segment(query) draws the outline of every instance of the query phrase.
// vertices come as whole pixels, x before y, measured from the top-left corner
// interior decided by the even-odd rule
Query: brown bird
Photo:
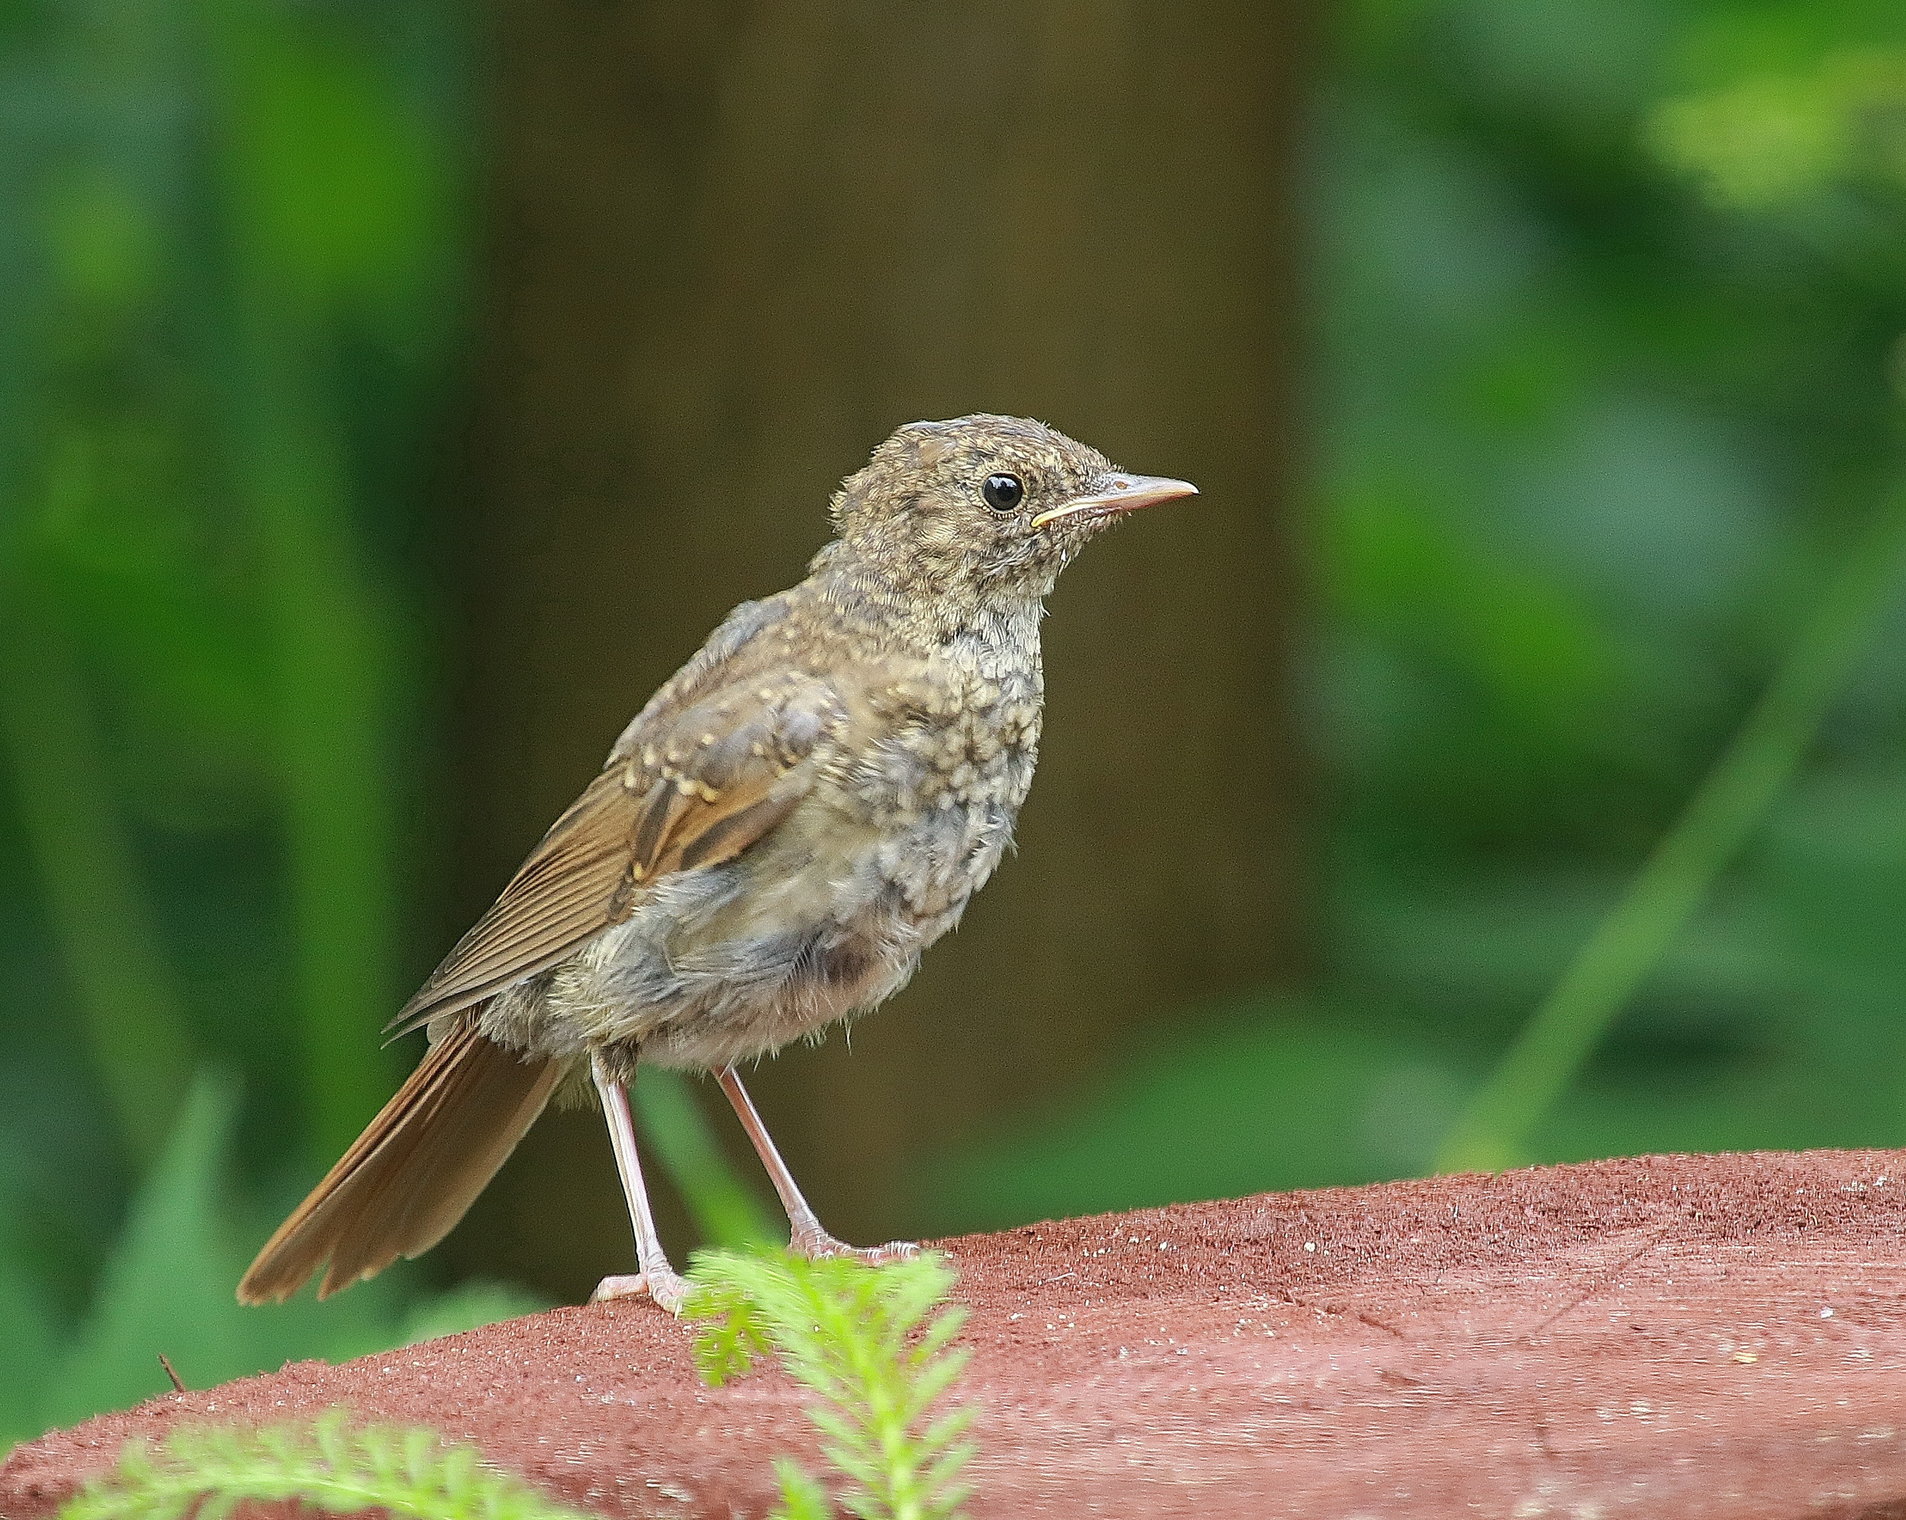
[[[1097,452],[1029,419],[977,415],[902,426],[832,498],[836,535],[792,590],[737,607],[619,737],[602,772],[555,824],[500,896],[391,1024],[395,1033],[426,1027],[431,1044],[415,1072],[261,1251],[237,1289],[245,1303],[286,1298],[323,1266],[322,1296],[430,1248],[456,1223],[559,1089],[599,1095],[631,1216],[640,1274],[604,1278],[595,1299],[640,1293],[677,1310],[686,1292],[653,1227],[626,1090],[639,1062],[717,1075],[788,1213],[792,1248],[814,1256],[850,1251],[825,1232],[784,1164],[737,1075],[736,1065],[872,1008],[899,989],[997,865],[1033,776],[1044,695],[1038,624],[1059,573],[1084,544],[1128,511],[1196,493],[1188,482],[1121,473]],[[897,1244],[861,1254],[876,1258],[913,1249]]]

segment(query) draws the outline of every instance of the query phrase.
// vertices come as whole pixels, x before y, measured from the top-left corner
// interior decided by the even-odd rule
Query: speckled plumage
[[[627,918],[610,926],[567,962],[498,996],[479,1021],[484,1034],[519,1048],[570,1057],[600,1048],[625,1075],[637,1057],[699,1070],[749,1059],[880,1002],[908,980],[923,950],[951,928],[999,861],[1033,777],[1042,702],[1036,602],[949,639],[896,637],[827,567],[792,592],[736,610],[713,645],[723,655],[690,672],[691,699],[669,688],[629,728],[610,760],[628,797],[687,782],[699,804],[718,803],[735,780],[734,752],[746,737],[747,764],[773,769],[766,806],[787,795],[787,815],[745,853],[715,867],[673,874],[632,900]],[[797,643],[807,657],[788,671],[785,654]]]
[[[465,1104],[497,1108],[510,1135],[468,1168],[438,1157],[436,1185],[471,1199],[557,1086],[593,1067],[597,1084],[627,1081],[639,1060],[690,1070],[725,1069],[875,1006],[907,982],[925,949],[955,925],[1006,849],[1036,763],[1043,695],[1039,632],[1043,600],[1077,549],[1127,508],[1190,493],[1183,483],[1120,475],[1103,456],[1033,421],[984,415],[901,428],[833,498],[836,535],[791,590],[737,607],[619,737],[603,771],[552,829],[500,897],[393,1023],[429,1027],[433,1041],[409,1109],[434,1113],[454,1089],[451,1062],[484,1071]],[[407,1136],[401,1092],[369,1132],[259,1256],[241,1296],[279,1296],[330,1256],[327,1290],[435,1242],[450,1206],[431,1199],[427,1241],[388,1197],[403,1190],[398,1166],[379,1158]],[[374,1200],[375,1247],[356,1244],[343,1194]],[[1004,511],[986,495],[1003,475],[1017,481],[1022,498]]]

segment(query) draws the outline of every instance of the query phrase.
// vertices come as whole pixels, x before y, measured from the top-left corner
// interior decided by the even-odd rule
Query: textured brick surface
[[[966,1389],[982,1410],[973,1515],[1211,1515],[1369,1517],[1868,1517],[1906,1514],[1906,1154],[1835,1152],[1643,1159],[1251,1198],[1056,1223],[947,1243],[973,1314],[964,1337],[976,1353]],[[769,1505],[773,1454],[814,1454],[798,1391],[771,1371],[714,1393],[698,1384],[688,1363],[689,1330],[641,1303],[560,1310],[337,1367],[308,1362],[209,1391],[167,1396],[18,1448],[0,1470],[0,1516],[38,1520],[133,1433],[156,1433],[177,1419],[279,1420],[346,1402],[366,1416],[432,1424],[574,1503],[610,1516],[762,1514]]]

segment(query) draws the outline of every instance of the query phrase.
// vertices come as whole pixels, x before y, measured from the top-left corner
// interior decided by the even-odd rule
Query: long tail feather
[[[255,1304],[287,1298],[327,1261],[320,1298],[377,1273],[400,1257],[415,1257],[438,1242],[467,1210],[545,1106],[565,1070],[562,1062],[529,1060],[481,1036],[468,1016],[432,1045],[418,1067],[320,1183],[265,1244],[238,1287],[239,1300]]]

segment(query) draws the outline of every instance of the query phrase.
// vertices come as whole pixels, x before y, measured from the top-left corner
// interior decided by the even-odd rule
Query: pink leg
[[[898,1241],[878,1248],[856,1248],[845,1245],[826,1232],[798,1186],[732,1065],[718,1070],[717,1078],[766,1170],[790,1223],[790,1249],[809,1258],[848,1255],[876,1262],[917,1254],[918,1245]]]
[[[679,1313],[688,1293],[688,1283],[670,1266],[655,1226],[637,1154],[635,1132],[625,1087],[606,1073],[599,1059],[592,1059],[592,1076],[600,1098],[632,1224],[640,1274],[605,1277],[591,1296],[591,1303],[646,1293],[654,1302],[673,1313]]]

